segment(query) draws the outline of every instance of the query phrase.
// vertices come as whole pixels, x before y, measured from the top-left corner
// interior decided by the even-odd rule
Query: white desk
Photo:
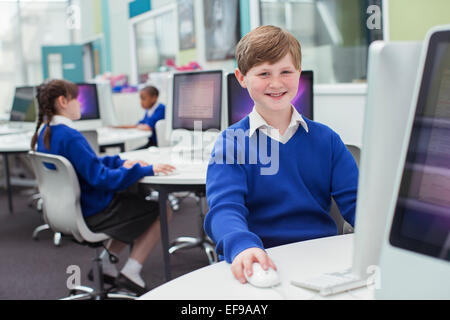
[[[160,222],[161,224],[161,238],[163,254],[165,277],[167,282],[171,279],[169,245],[168,234],[167,208],[166,206],[169,193],[180,191],[190,191],[205,196],[207,166],[209,159],[209,155],[200,154],[199,160],[190,162],[187,158],[189,153],[181,153],[170,147],[164,148],[157,148],[153,147],[148,149],[124,153],[119,154],[121,158],[133,160],[140,159],[152,164],[159,163],[168,163],[173,165],[179,170],[177,174],[165,176],[146,176],[138,182],[159,191]]]
[[[126,151],[135,149],[141,146],[147,144],[148,140],[152,133],[149,131],[145,131],[137,129],[119,129],[113,128],[103,127],[97,129],[98,137],[98,142],[100,147],[104,147],[118,145],[124,145],[121,149],[122,151]]]
[[[300,242],[267,249],[267,252],[276,264],[282,283],[274,289],[267,289],[256,288],[247,283],[243,285],[234,278],[229,264],[224,261],[196,270],[164,284],[152,290],[139,298],[143,300],[185,300],[246,300],[323,299],[374,299],[374,290],[366,287],[332,296],[323,297],[316,292],[291,285],[290,281],[294,279],[301,280],[327,272],[340,271],[350,267],[352,259],[353,234],[349,234]]]
[[[152,132],[135,129],[126,129],[100,128],[97,129],[98,137],[98,143],[100,147],[117,146],[121,147],[122,150],[126,150],[127,147],[132,149],[133,143],[135,148],[145,144]],[[7,188],[9,211],[13,213],[12,198],[9,172],[8,154],[19,153],[26,153],[31,149],[30,145],[34,131],[26,131],[28,132],[14,134],[0,135],[0,152],[3,156],[5,167],[6,188]]]

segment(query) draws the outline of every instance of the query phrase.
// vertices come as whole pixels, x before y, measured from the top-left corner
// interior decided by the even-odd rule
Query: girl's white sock
[[[134,282],[140,286],[144,288],[145,287],[145,283],[140,274],[141,271],[143,266],[137,261],[133,258],[129,258],[124,266],[121,271],[121,273]]]

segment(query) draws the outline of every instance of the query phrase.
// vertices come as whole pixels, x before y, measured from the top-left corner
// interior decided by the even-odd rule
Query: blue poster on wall
[[[132,18],[138,15],[146,12],[151,10],[151,0],[131,0],[129,4],[129,18]]]

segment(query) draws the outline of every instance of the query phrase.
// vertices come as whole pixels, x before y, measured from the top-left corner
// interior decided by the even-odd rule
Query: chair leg
[[[200,207],[199,222],[199,226],[200,234],[198,238],[192,237],[179,237],[174,240],[170,245],[169,249],[169,253],[172,254],[181,249],[185,249],[189,248],[200,247],[204,250],[208,258],[209,263],[212,264],[218,262],[218,258],[214,248],[213,242],[209,239],[205,233],[203,228],[204,212],[204,196],[200,195],[200,197],[196,196],[196,200]]]
[[[202,244],[208,258],[210,264],[214,264],[214,263],[218,262],[218,258],[213,245],[207,242],[203,242]]]
[[[57,232],[55,234],[54,232],[54,237],[53,239],[54,245],[59,247],[61,243],[61,239],[62,237],[61,233]]]
[[[47,224],[45,224],[40,226],[39,226],[33,231],[32,238],[35,240],[39,239],[38,238],[38,233],[45,230],[49,230],[50,228],[51,227]]]
[[[60,300],[88,300],[119,299],[130,299],[134,300],[138,297],[136,295],[125,292],[109,292],[110,289],[106,290],[104,287],[103,278],[103,273],[102,264],[100,256],[99,248],[95,248],[95,256],[93,260],[93,268],[94,284],[94,288],[83,286],[76,286],[70,290],[70,295]],[[79,295],[75,293],[80,292]]]
[[[32,239],[37,240],[38,240],[38,236],[39,232],[46,230],[50,230],[51,229],[49,225],[48,224],[44,224],[44,225],[39,226],[34,230],[32,235]],[[62,237],[61,233],[54,233],[53,241],[55,246],[60,246]]]

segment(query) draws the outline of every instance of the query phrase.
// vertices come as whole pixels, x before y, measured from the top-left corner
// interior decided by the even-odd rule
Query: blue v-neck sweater
[[[331,197],[334,198],[345,220],[354,226],[358,173],[357,166],[351,154],[336,133],[325,125],[305,119],[309,133],[300,125],[293,137],[285,144],[277,142],[258,130],[249,138],[249,120],[248,116],[223,132],[214,146],[207,173],[206,191],[209,208],[204,224],[205,231],[216,244],[216,252],[230,264],[238,254],[247,248],[256,247],[263,249],[279,245],[337,234],[337,227],[329,213],[331,205]],[[268,155],[275,155],[278,151],[278,160],[273,156],[271,162]]]
[[[152,134],[149,139],[153,144],[153,145],[157,145],[157,139],[155,127],[157,121],[161,120],[165,118],[165,105],[160,103],[156,108],[154,111],[150,117],[147,111],[144,116],[138,123],[139,124],[147,124],[152,130]]]
[[[47,153],[63,156],[70,161],[76,172],[80,186],[80,201],[82,212],[85,217],[90,216],[99,212],[106,208],[112,200],[115,192],[123,190],[127,188],[143,177],[149,175],[154,175],[153,166],[141,167],[138,163],[129,169],[122,166],[125,161],[118,156],[113,156],[97,157],[97,156],[81,133],[63,124],[51,125],[50,150],[46,148],[42,138],[46,127],[46,124],[39,134],[38,141],[37,151]],[[55,197],[59,196],[55,193]]]

